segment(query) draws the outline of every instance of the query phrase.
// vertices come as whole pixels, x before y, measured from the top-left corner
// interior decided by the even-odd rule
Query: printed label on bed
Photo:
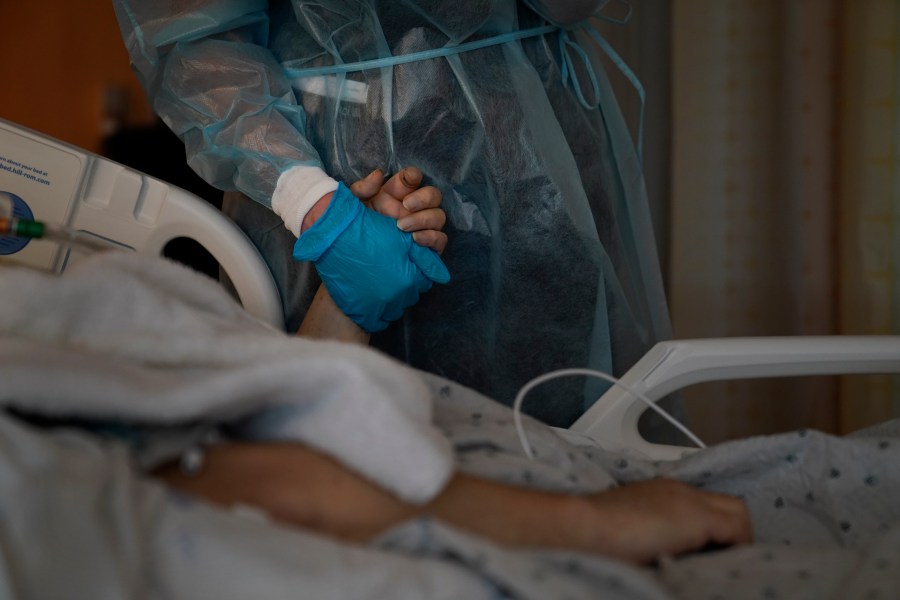
[[[0,122],[0,189],[18,197],[31,209],[34,219],[54,224],[66,224],[70,211],[87,160],[85,154],[80,154],[74,149],[70,150],[51,139],[29,131],[19,129],[10,123]],[[36,267],[47,269],[53,268],[58,246],[44,241],[35,240],[21,247],[16,253],[16,261]]]

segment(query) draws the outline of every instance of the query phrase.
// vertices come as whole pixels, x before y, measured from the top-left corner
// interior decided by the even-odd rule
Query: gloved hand
[[[304,231],[294,246],[293,256],[296,260],[313,261],[322,280],[338,307],[359,326],[370,332],[381,331],[392,321],[399,319],[405,309],[417,302],[420,295],[431,288],[432,282],[446,283],[451,279],[448,270],[436,253],[415,243],[411,235],[398,229],[395,220],[368,209],[354,196],[344,184],[340,183],[323,215],[308,229]]]

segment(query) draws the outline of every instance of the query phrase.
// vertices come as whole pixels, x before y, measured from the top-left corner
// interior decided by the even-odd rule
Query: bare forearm
[[[425,508],[425,512],[441,521],[504,545],[525,547],[564,548],[572,549],[577,544],[575,537],[582,511],[587,507],[583,497],[545,492],[517,487],[462,475],[456,475],[440,495]]]
[[[328,457],[298,444],[252,444],[236,443],[209,448],[203,470],[197,475],[186,475],[173,465],[156,473],[171,486],[223,506],[241,504],[259,507],[275,520],[352,541],[365,542],[400,522],[421,516],[431,516],[449,524],[503,544],[522,546],[571,547],[571,530],[560,526],[582,499],[519,488],[456,474],[437,498],[425,506],[414,506],[404,502]]]
[[[228,443],[207,448],[203,466],[199,473],[188,475],[172,464],[153,473],[170,486],[221,506],[247,505],[262,509],[272,520],[320,532],[351,541],[366,541],[392,525],[414,516],[415,509],[399,501],[396,497],[346,468],[328,456],[295,443]]]
[[[296,335],[316,339],[325,339],[356,343],[367,345],[369,341],[370,335],[358,326],[337,307],[324,285],[321,285],[318,290]]]

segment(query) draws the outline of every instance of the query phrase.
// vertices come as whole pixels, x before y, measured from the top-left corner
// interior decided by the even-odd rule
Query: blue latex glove
[[[293,256],[296,260],[313,261],[322,280],[338,307],[359,326],[370,332],[380,331],[402,316],[404,310],[418,301],[420,295],[431,288],[432,282],[447,283],[450,279],[449,271],[436,253],[415,243],[411,235],[397,228],[396,221],[365,207],[341,182],[323,215],[299,238],[294,247]]]

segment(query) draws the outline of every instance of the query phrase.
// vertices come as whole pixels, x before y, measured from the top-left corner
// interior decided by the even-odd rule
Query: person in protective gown
[[[639,158],[603,70],[600,53],[582,24],[607,2],[599,0],[540,1],[468,0],[464,3],[423,0],[175,0],[168,2],[113,0],[133,66],[157,112],[186,145],[189,164],[212,185],[227,191],[225,211],[247,232],[271,267],[284,300],[288,328],[298,326],[319,283],[314,267],[293,257],[315,260],[315,253],[292,251],[300,233],[297,216],[341,181],[357,181],[378,168],[388,174],[410,164],[420,168],[427,183],[441,190],[450,242],[442,256],[453,279],[434,288],[372,339],[373,345],[413,366],[449,378],[508,404],[529,379],[556,368],[588,367],[620,375],[659,340],[669,337],[669,323]],[[556,427],[570,425],[603,389],[585,381],[558,380],[529,394],[523,410]]]

